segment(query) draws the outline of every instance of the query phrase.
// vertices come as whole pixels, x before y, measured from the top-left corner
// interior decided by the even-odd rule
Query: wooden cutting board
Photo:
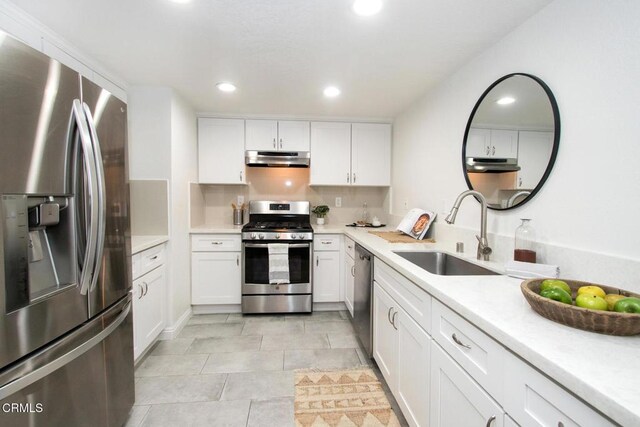
[[[382,238],[391,243],[435,243],[435,239],[428,238],[420,240],[417,240],[399,231],[368,231],[372,234]]]

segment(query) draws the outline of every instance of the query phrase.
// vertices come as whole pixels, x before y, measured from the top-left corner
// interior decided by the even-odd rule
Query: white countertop
[[[143,251],[150,248],[166,242],[170,239],[165,235],[150,235],[146,236],[131,236],[132,255]]]
[[[503,276],[442,276],[431,274],[391,251],[422,251],[439,250],[457,255],[453,249],[437,243],[393,244],[369,233],[370,229],[343,227],[342,232],[369,250],[378,258],[385,262],[509,349],[612,419],[623,425],[640,425],[640,336],[628,337],[618,337],[588,332],[572,328],[550,321],[534,312],[521,294],[520,287],[521,280]],[[468,252],[462,255],[470,261],[503,272],[503,266],[497,263],[476,261],[474,246],[473,253]]]
[[[221,224],[207,224],[193,227],[189,230],[191,234],[240,234],[242,229],[243,225]]]

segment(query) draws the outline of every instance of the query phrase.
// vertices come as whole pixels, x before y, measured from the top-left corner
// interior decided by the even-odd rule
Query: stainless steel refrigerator
[[[134,399],[129,207],[126,149],[126,104],[67,67],[5,34],[0,32],[0,210],[2,217],[0,228],[0,426],[121,426],[125,421]]]

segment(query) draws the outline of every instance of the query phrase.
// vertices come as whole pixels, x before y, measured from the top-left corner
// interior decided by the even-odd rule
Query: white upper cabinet
[[[310,124],[306,121],[285,121],[263,120],[246,120],[246,150],[265,151],[309,151],[310,147]]]
[[[351,178],[351,123],[316,122],[311,123],[311,152],[310,185],[349,185]]]
[[[390,185],[391,146],[391,125],[387,124],[352,124],[352,184],[363,186],[386,186]]]
[[[466,153],[466,157],[494,158],[516,158],[518,151],[518,131],[513,130],[491,129],[470,128],[467,138]]]
[[[245,170],[244,149],[245,129],[244,120],[238,119],[228,119],[198,118],[198,147],[199,183],[206,184],[246,184]]]
[[[311,127],[311,166],[310,185],[327,185],[384,186],[390,186],[391,138],[391,124],[374,124],[314,122]]]

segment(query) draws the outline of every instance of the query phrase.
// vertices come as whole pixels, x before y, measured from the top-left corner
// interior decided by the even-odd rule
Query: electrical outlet
[[[237,198],[237,205],[239,206],[243,204],[245,199],[243,195],[238,195]]]
[[[335,200],[335,207],[342,207],[342,198],[340,197],[336,197]]]

